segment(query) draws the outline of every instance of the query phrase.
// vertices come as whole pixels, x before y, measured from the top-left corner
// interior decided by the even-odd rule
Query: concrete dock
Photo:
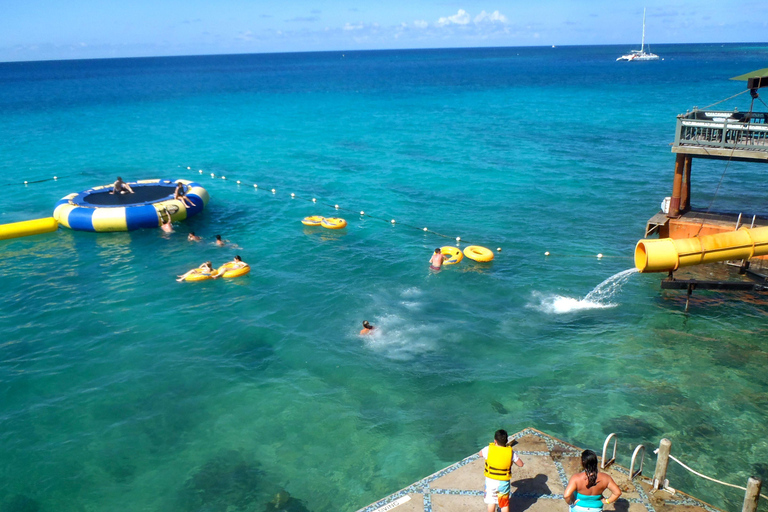
[[[513,466],[511,483],[510,512],[568,512],[569,508],[563,500],[563,494],[570,476],[581,471],[580,457],[583,450],[532,428],[527,428],[509,437],[516,440],[514,448],[526,464],[521,468]],[[358,511],[363,512],[465,512],[472,511],[485,512],[486,506],[483,502],[484,479],[483,474],[484,460],[476,453]],[[672,494],[666,491],[651,492],[651,479],[642,475],[630,482],[628,469],[613,464],[606,470],[622,490],[622,497],[614,503],[605,507],[605,511],[641,512],[724,512],[679,491]],[[653,473],[650,455],[644,472]]]

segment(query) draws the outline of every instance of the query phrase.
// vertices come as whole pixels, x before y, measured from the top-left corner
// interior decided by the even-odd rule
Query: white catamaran
[[[659,56],[655,54],[648,52],[644,52],[645,29],[645,25],[646,11],[644,7],[643,22],[643,28],[641,44],[641,50],[632,50],[630,54],[624,55],[616,59],[618,61],[644,61],[659,60]],[[650,45],[649,48],[650,51]]]

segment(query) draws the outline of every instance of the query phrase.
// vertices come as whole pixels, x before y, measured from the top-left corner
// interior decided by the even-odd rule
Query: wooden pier
[[[514,448],[526,464],[521,468],[513,466],[511,483],[510,512],[568,512],[569,508],[562,497],[570,476],[581,471],[581,454],[583,450],[535,429],[527,428],[509,437],[516,441]],[[486,506],[483,501],[484,483],[484,460],[476,453],[358,511],[363,512],[449,512],[486,511]],[[614,503],[605,507],[605,511],[638,512],[724,512],[680,491],[652,491],[652,480],[642,475],[630,480],[627,468],[614,464],[603,471],[611,475],[622,490],[622,496]]]

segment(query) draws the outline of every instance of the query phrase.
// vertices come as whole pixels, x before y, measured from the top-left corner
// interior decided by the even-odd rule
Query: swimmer
[[[188,235],[188,241],[200,241],[201,239],[201,237],[196,235],[195,234],[194,232],[190,232]]]
[[[362,324],[363,325],[363,329],[361,330],[359,334],[361,335],[365,335],[372,334],[372,333],[375,328],[375,327],[370,324],[366,319]]]
[[[133,189],[118,176],[116,180],[113,185],[113,190],[109,194],[117,194],[134,193]]]
[[[176,187],[174,191],[174,199],[182,202],[185,206],[189,207],[193,207],[195,206],[185,194],[184,186],[182,182],[177,182]]]
[[[214,272],[211,261],[206,261],[197,268],[190,270],[183,274],[178,276],[177,281],[180,282],[186,279],[190,274],[198,272],[204,275],[210,275]],[[211,277],[217,277],[215,275]]]
[[[435,270],[441,270],[442,265],[446,258],[441,252],[441,248],[436,248],[432,256],[429,261],[430,263],[430,269]]]
[[[167,221],[163,221],[162,219],[162,215],[160,215],[161,224],[160,227],[163,231],[169,233],[173,232],[172,222],[172,218],[170,214],[167,209],[163,208],[167,216]]]
[[[222,240],[221,235],[219,235],[217,234],[215,238],[215,244],[218,246],[225,246],[227,241],[229,240]]]

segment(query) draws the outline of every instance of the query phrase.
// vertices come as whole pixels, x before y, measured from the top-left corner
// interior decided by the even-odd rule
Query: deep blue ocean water
[[[619,462],[628,465],[633,446],[671,438],[674,454],[699,471],[743,486],[750,474],[768,477],[768,301],[751,294],[696,292],[686,315],[684,294],[660,291],[660,276],[631,274],[633,247],[672,186],[675,115],[740,93],[745,84],[727,79],[767,65],[768,44],[654,46],[663,62],[617,63],[625,47],[520,48],[318,53],[42,62],[0,64],[0,224],[49,216],[58,198],[116,179],[198,179],[212,197],[204,213],[175,225],[176,232],[84,233],[61,229],[56,233],[0,242],[0,511],[353,511],[478,450],[498,427],[513,432],[531,426],[599,452],[606,434],[620,434]],[[695,162],[693,206],[766,214],[765,183],[753,165]],[[426,268],[434,247],[456,244],[454,237],[501,251],[490,265],[466,261],[435,274]],[[254,267],[246,278],[177,284],[174,277],[208,259],[219,265],[237,254]],[[740,507],[743,494],[693,478],[672,464],[669,484],[731,510]],[[344,216],[350,225],[342,231],[305,228],[299,221],[306,215]],[[748,93],[717,106],[749,110]],[[380,328],[371,338],[357,335],[364,318]],[[220,248],[211,243],[217,233],[237,246]],[[189,230],[205,237],[199,244],[185,240]]]

